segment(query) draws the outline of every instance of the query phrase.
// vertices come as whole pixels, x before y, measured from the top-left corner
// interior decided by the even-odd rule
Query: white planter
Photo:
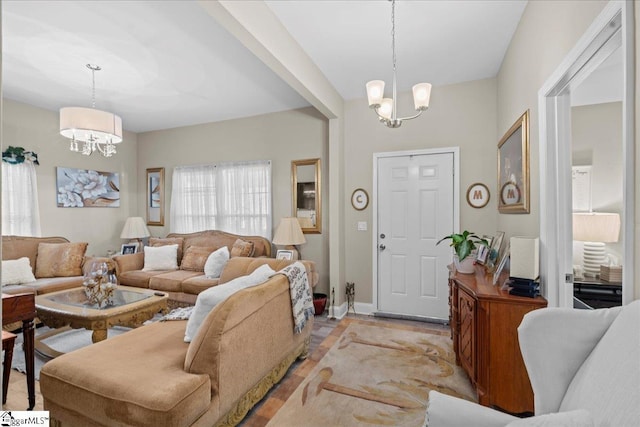
[[[457,272],[464,274],[471,274],[475,273],[475,267],[474,263],[475,259],[475,255],[472,254],[468,256],[461,262],[459,260],[457,254],[454,254],[454,264],[456,268]]]

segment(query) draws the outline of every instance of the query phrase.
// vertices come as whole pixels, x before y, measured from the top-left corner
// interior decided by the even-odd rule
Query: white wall
[[[136,201],[138,197],[136,168],[137,154],[137,137],[135,133],[125,132],[123,142],[117,146],[118,153],[109,159],[95,153],[89,157],[69,151],[69,140],[59,135],[59,116],[57,111],[50,111],[3,98],[2,137],[2,151],[9,146],[19,146],[37,153],[40,165],[36,166],[38,185],[38,193],[42,236],[61,236],[75,242],[89,242],[87,254],[106,255],[107,250],[119,250],[123,240],[119,237],[127,217],[136,215],[137,208]],[[120,208],[58,208],[56,200],[56,167],[66,167],[120,173]]]
[[[140,216],[146,217],[145,197],[146,191],[146,168],[165,167],[165,226],[148,226],[152,236],[164,236],[170,233],[170,207],[173,167],[183,165],[215,163],[225,161],[272,160],[273,222],[274,232],[282,217],[292,216],[291,161],[321,157],[324,181],[322,185],[323,195],[322,234],[305,234],[307,243],[300,247],[303,258],[315,261],[320,275],[320,281],[315,291],[327,293],[329,286],[329,254],[328,199],[327,171],[328,167],[328,121],[313,108],[300,109],[239,119],[143,133],[138,134],[138,153],[137,172],[139,197],[137,207]]]
[[[433,88],[430,108],[419,118],[403,123],[400,128],[390,129],[381,124],[364,99],[350,101],[345,104],[345,255],[346,281],[355,283],[355,301],[363,303],[372,303],[372,256],[373,252],[372,227],[374,216],[371,203],[363,212],[353,209],[350,202],[351,193],[357,188],[363,188],[373,197],[373,153],[459,146],[460,150],[460,184],[461,230],[468,229],[477,233],[493,235],[496,231],[496,170],[497,164],[496,101],[496,83],[495,78]],[[466,201],[466,192],[468,187],[477,181],[487,185],[491,193],[490,203],[482,209],[471,208]],[[400,113],[410,114],[414,106],[409,93],[401,93],[397,104]],[[356,231],[357,221],[367,221],[368,232]]]

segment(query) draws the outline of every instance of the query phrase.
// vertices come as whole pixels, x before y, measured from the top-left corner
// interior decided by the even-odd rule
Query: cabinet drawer
[[[459,323],[458,348],[460,364],[467,373],[474,384],[476,381],[476,300],[461,289],[458,293],[458,314],[460,321]]]

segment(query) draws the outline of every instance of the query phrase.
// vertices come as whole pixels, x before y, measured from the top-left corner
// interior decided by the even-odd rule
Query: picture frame
[[[369,201],[368,193],[363,188],[358,188],[352,193],[351,200],[352,207],[356,210],[361,211],[367,208]]]
[[[61,167],[56,167],[56,199],[57,207],[62,208],[82,208],[87,207],[116,208],[120,207],[120,192],[119,173],[115,172],[108,172],[92,170]],[[88,182],[92,185],[92,191],[84,191]]]
[[[158,226],[164,226],[164,207],[165,203],[164,196],[164,168],[146,168],[146,189],[147,225]]]
[[[498,168],[497,172],[498,184],[498,209],[500,213],[511,214],[516,213],[528,214],[530,210],[529,143],[529,110],[527,110],[514,123],[498,143]]]
[[[483,265],[486,263],[490,249],[490,247],[486,245],[482,244],[478,245],[478,246],[476,258],[476,263]]]
[[[498,257],[499,257],[505,233],[501,231],[498,231],[495,237],[491,238],[490,250],[485,264],[491,269],[497,265],[499,261]]]
[[[502,254],[500,254],[498,258],[499,260],[497,264],[497,267],[494,273],[493,278],[493,285],[496,285],[498,283],[499,277],[505,266],[508,259],[509,259],[510,255],[510,246],[507,242],[507,244]]]
[[[490,193],[488,188],[485,184],[481,183],[475,183],[468,187],[466,195],[467,203],[474,208],[478,208],[477,209],[485,207],[488,203],[490,199]]]
[[[276,255],[276,259],[281,260],[293,260],[293,251],[291,250],[278,250]]]
[[[132,242],[134,243],[129,243],[123,244],[121,247],[121,253],[124,255],[129,254],[133,254],[138,252],[138,246],[139,246],[137,242]]]

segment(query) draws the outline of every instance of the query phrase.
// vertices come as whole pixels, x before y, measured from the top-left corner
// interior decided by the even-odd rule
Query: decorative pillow
[[[223,247],[210,254],[204,266],[204,272],[206,277],[211,279],[215,278],[219,278],[223,269],[230,257],[229,251],[227,247],[223,245]]]
[[[590,414],[587,410],[582,409],[564,412],[545,414],[527,418],[520,419],[510,422],[506,427],[594,427],[594,422]]]
[[[84,257],[88,243],[83,242],[81,243],[39,243],[36,261],[36,267],[35,278],[65,277],[82,276],[82,266]]]
[[[1,263],[1,286],[10,285],[15,285],[33,282],[36,280],[31,267],[30,262],[28,257],[23,257],[16,260],[3,260]]]
[[[183,249],[182,251],[184,239],[181,237],[164,238],[160,238],[150,237],[149,240],[149,246],[153,247],[157,247],[176,244],[178,245],[177,254],[177,261],[179,265],[182,261],[183,255]]]
[[[217,249],[213,247],[189,246],[186,250],[183,257],[180,267],[181,270],[198,271],[203,272],[205,264],[210,254]]]
[[[144,249],[144,264],[143,271],[164,270],[178,270],[177,259],[177,253],[178,247],[177,243],[172,245],[166,245],[157,247],[145,246]]]
[[[254,250],[254,242],[245,241],[241,239],[237,239],[234,244],[232,248],[230,253],[230,257],[249,257],[253,254]]]
[[[225,300],[234,293],[240,290],[260,284],[268,280],[271,275],[275,274],[274,270],[270,268],[268,264],[264,264],[249,275],[240,277],[221,285],[210,288],[200,293],[197,298],[196,303],[187,323],[184,340],[186,342],[191,342],[196,335],[203,321],[214,307]]]

